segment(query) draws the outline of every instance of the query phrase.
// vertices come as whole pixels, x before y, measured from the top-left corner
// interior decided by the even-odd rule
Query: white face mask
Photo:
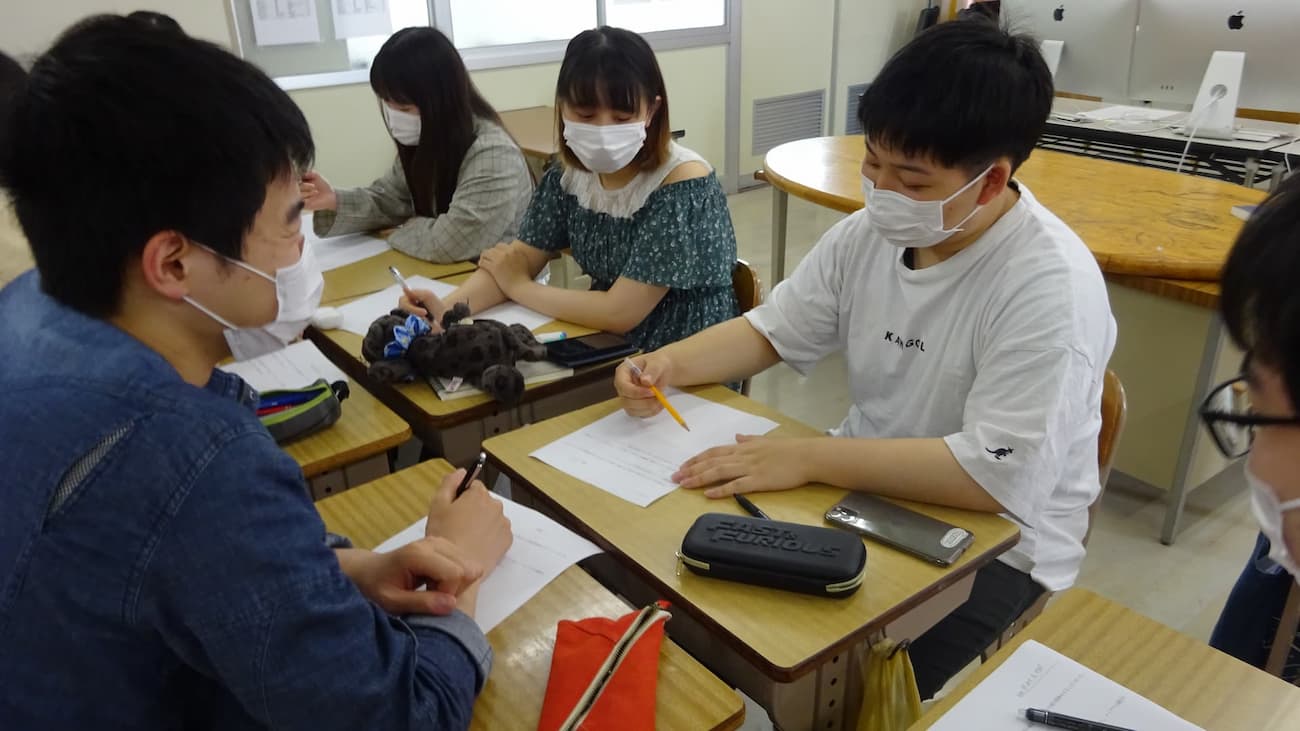
[[[943,242],[954,234],[963,230],[962,226],[984,206],[978,205],[965,217],[950,229],[944,227],[944,206],[983,179],[994,166],[990,166],[945,200],[919,201],[897,192],[877,189],[869,178],[862,176],[862,185],[870,223],[889,243],[901,248],[929,248]]]
[[[302,254],[295,264],[276,270],[274,278],[244,262],[226,257],[205,247],[208,251],[273,283],[276,287],[277,315],[273,322],[258,328],[240,328],[188,296],[184,300],[225,327],[224,336],[235,360],[248,360],[283,348],[301,335],[318,308],[323,292],[323,278],[311,247],[305,245]]]
[[[644,120],[614,125],[596,125],[573,122],[566,119],[564,123],[564,137],[567,145],[584,165],[593,172],[601,174],[613,173],[625,167],[633,160],[644,144],[647,129]]]
[[[1283,502],[1279,501],[1272,487],[1255,476],[1248,463],[1245,472],[1251,495],[1251,507],[1263,533],[1270,543],[1269,558],[1295,577],[1300,578],[1300,569],[1296,557],[1290,556],[1283,533],[1283,517],[1286,512],[1300,508],[1300,499],[1294,499]]]
[[[415,146],[419,144],[421,133],[421,118],[419,114],[406,112],[394,109],[385,104],[381,103],[386,123],[391,135],[398,143],[408,146]]]

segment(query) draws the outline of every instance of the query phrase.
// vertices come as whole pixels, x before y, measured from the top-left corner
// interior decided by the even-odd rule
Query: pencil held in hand
[[[690,432],[690,429],[680,414],[669,402],[664,395],[655,385],[652,384],[647,386],[651,391],[657,400],[679,425]],[[625,358],[625,362],[631,370],[634,376],[640,381],[644,375],[641,369],[629,359]]]

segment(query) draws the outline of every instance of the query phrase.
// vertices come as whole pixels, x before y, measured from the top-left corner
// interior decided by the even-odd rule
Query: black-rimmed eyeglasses
[[[1249,452],[1254,438],[1254,429],[1258,426],[1300,425],[1300,417],[1280,417],[1262,416],[1254,413],[1245,376],[1239,376],[1215,387],[1206,397],[1199,410],[1199,414],[1220,451],[1228,458],[1242,457]]]

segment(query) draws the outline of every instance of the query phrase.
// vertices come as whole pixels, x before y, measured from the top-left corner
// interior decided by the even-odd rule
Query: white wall
[[[836,31],[836,74],[834,94],[833,115],[829,121],[831,134],[844,134],[846,113],[856,110],[856,100],[848,98],[847,89],[849,85],[871,81],[891,55],[912,37],[919,12],[927,4],[922,0],[839,0],[839,15]]]
[[[741,69],[739,151],[739,169],[744,185],[746,175],[762,167],[762,157],[752,154],[752,122],[754,101],[758,99],[829,88],[833,26],[833,0],[743,0],[741,31]],[[856,0],[868,4],[874,4],[882,0]]]

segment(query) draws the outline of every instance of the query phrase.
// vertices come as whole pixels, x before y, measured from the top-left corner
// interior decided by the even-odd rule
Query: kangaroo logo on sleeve
[[[1000,462],[1005,457],[1012,455],[1014,451],[1011,447],[1004,447],[994,450],[986,448],[986,451],[994,456],[996,460]]]

